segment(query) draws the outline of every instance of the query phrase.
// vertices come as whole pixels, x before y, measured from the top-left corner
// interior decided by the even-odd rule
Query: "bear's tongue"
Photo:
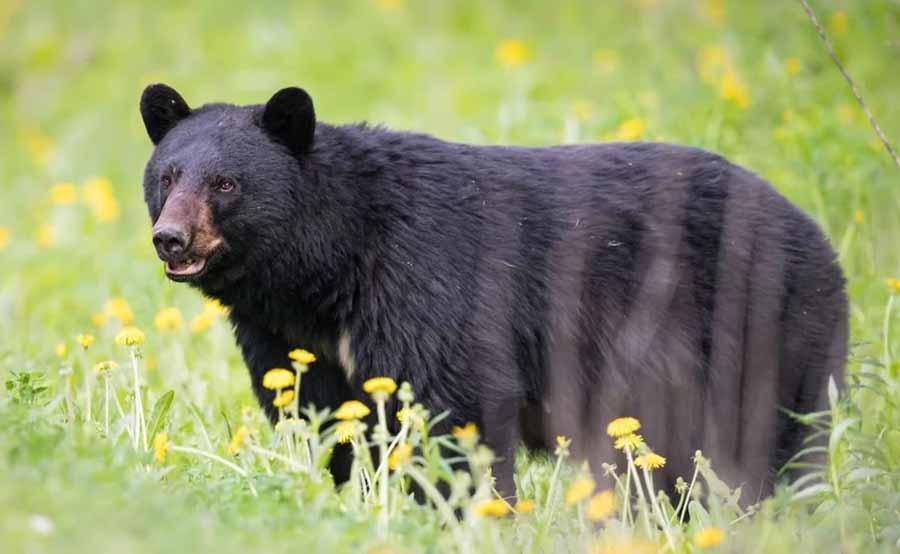
[[[182,262],[166,262],[166,271],[171,274],[176,275],[190,275],[201,272],[205,266],[206,260],[204,259],[189,259]]]

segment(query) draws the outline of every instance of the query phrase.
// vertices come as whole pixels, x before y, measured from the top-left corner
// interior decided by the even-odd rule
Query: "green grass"
[[[366,120],[475,143],[543,144],[641,136],[713,149],[764,176],[821,223],[839,250],[849,280],[853,345],[848,392],[818,424],[828,423],[830,460],[821,482],[797,482],[742,517],[713,486],[706,513],[694,502],[689,526],[671,526],[678,552],[698,552],[690,537],[704,525],[726,530],[721,552],[891,552],[900,545],[900,326],[886,279],[900,276],[900,176],[795,2],[637,1],[603,2],[309,2],[290,7],[267,1],[251,7],[229,0],[147,4],[0,0],[0,344],[0,422],[0,551],[11,552],[303,551],[334,552],[508,551],[513,552],[584,551],[597,540],[645,532],[642,523],[623,525],[621,512],[594,530],[584,519],[584,506],[567,506],[558,493],[584,470],[566,463],[556,479],[552,458],[520,456],[520,495],[539,500],[534,514],[495,520],[470,514],[446,528],[437,510],[405,500],[395,479],[390,484],[391,511],[385,519],[374,498],[365,503],[349,489],[336,492],[321,471],[293,471],[281,462],[226,452],[231,436],[242,423],[257,429],[256,446],[287,452],[258,414],[249,381],[224,319],[212,318],[210,329],[165,334],[153,326],[160,308],[176,305],[188,320],[205,310],[198,294],[166,281],[152,251],[140,182],[150,147],[137,111],[138,94],[148,82],[169,82],[194,104],[217,100],[258,104],[282,86],[298,84],[312,93],[320,119],[335,123]],[[891,0],[821,1],[813,3],[887,135],[900,140],[900,4]],[[86,423],[85,376],[98,361],[115,359],[114,390],[126,413],[132,405],[130,349],[113,344],[120,324],[112,318],[98,328],[91,321],[110,298],[126,298],[147,338],[140,360],[147,414],[164,392],[175,391],[171,411],[160,421],[172,444],[201,449],[243,465],[248,478],[204,457],[171,451],[164,465],[129,440],[126,419],[113,409],[111,433],[104,432],[102,380],[92,395],[93,422]],[[50,186],[71,181],[80,197],[89,178],[100,176],[112,184],[94,203],[121,209],[115,221],[99,222],[90,202],[52,203]],[[517,38],[507,54],[523,64],[502,65],[494,54],[499,44]],[[74,336],[96,334],[96,343],[82,353]],[[419,461],[423,472],[440,472],[439,460]],[[653,543],[666,545],[664,534],[654,525]]]

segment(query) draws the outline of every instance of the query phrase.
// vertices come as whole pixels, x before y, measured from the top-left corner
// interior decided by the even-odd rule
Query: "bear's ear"
[[[309,150],[313,142],[316,122],[312,99],[305,90],[295,87],[290,87],[281,90],[274,94],[264,107],[261,118],[261,126],[272,138],[288,147],[295,154],[303,154]]]
[[[142,94],[140,102],[140,110],[146,129],[151,140],[154,145],[158,144],[173,127],[180,121],[190,115],[191,111],[184,99],[172,88],[164,84],[153,84],[145,88]]]

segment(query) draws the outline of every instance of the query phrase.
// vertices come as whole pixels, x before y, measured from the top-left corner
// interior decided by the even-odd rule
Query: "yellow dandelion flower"
[[[478,428],[476,424],[472,422],[468,422],[463,427],[453,426],[452,430],[452,434],[458,441],[473,440],[477,440],[478,436]]]
[[[497,46],[494,53],[496,61],[502,65],[509,67],[515,67],[526,63],[531,60],[532,55],[529,47],[524,41],[517,39],[507,39],[500,42]]]
[[[355,400],[343,402],[335,413],[335,418],[339,420],[351,420],[360,419],[370,414],[370,409],[362,402]]]
[[[215,316],[205,311],[191,319],[189,326],[192,333],[199,334],[209,330],[215,322]]]
[[[385,393],[389,395],[394,393],[397,389],[397,385],[395,381],[388,377],[376,377],[364,381],[363,388],[366,393],[373,394],[378,392]]]
[[[412,409],[408,408],[402,408],[396,412],[396,419],[402,424],[407,418],[412,417],[413,413]]]
[[[499,499],[492,499],[479,502],[474,508],[474,513],[479,516],[484,517],[502,518],[509,513],[509,504],[503,500]]]
[[[887,279],[887,284],[892,294],[900,294],[900,279],[894,278]]]
[[[865,221],[865,215],[863,211],[861,210],[856,210],[854,213],[854,222],[858,225],[862,225]]]
[[[607,432],[610,437],[620,437],[634,433],[640,429],[641,427],[640,421],[633,417],[619,417],[610,422],[607,427]]]
[[[67,352],[67,345],[63,342],[61,342],[57,344],[55,348],[55,352],[56,356],[61,358],[65,357],[65,356]]]
[[[355,420],[349,420],[338,423],[335,427],[335,432],[338,443],[345,444],[351,441],[355,434],[356,430],[356,425]]]
[[[627,435],[622,436],[616,439],[614,446],[616,449],[623,450],[627,448],[631,450],[635,450],[643,444],[643,440],[640,435],[632,433]]]
[[[593,50],[592,57],[593,64],[604,73],[611,73],[619,66],[620,58],[618,52],[612,49],[604,48]]]
[[[388,463],[389,469],[394,470],[394,471],[403,466],[411,457],[413,449],[411,444],[404,442],[396,446],[388,457]]]
[[[127,301],[123,298],[117,297],[107,301],[104,307],[104,314],[118,320],[124,325],[128,325],[133,322],[134,318],[133,312]]]
[[[566,448],[571,445],[572,439],[568,438],[563,435],[558,435],[556,438],[557,447],[562,448]]]
[[[11,232],[9,228],[5,226],[0,226],[0,251],[5,250],[11,242]]]
[[[96,313],[91,316],[91,321],[94,326],[98,328],[103,327],[106,322],[106,316],[102,313]]]
[[[183,319],[180,311],[174,307],[168,307],[160,310],[156,315],[154,319],[154,323],[157,329],[163,332],[175,332],[181,329],[183,325]]]
[[[308,365],[314,363],[316,360],[316,356],[310,352],[306,350],[297,348],[291,351],[288,355],[290,359],[297,362],[301,364]]]
[[[203,311],[213,316],[227,316],[229,312],[228,308],[221,304],[220,300],[214,299],[209,299],[205,301]]]
[[[280,395],[276,396],[272,403],[275,407],[282,408],[288,406],[293,400],[295,395],[293,389],[287,389],[289,390],[282,391]]]
[[[153,440],[154,460],[159,464],[163,464],[165,463],[169,447],[167,433],[161,432],[156,435]]]
[[[57,236],[56,228],[50,224],[43,224],[39,226],[35,238],[38,245],[42,247],[49,247],[55,244]]]
[[[95,177],[86,181],[83,190],[83,196],[84,202],[91,210],[97,220],[102,223],[109,223],[117,221],[120,216],[120,208],[114,194],[112,183],[106,178]]]
[[[111,360],[107,360],[98,363],[94,365],[94,371],[99,374],[107,374],[118,367],[117,363]]]
[[[82,349],[86,350],[95,343],[95,338],[94,336],[90,334],[78,334],[76,337],[76,342],[80,345]]]
[[[534,500],[528,499],[524,500],[519,500],[515,505],[514,509],[518,514],[523,515],[531,513],[535,509],[535,504]]]
[[[617,510],[616,501],[616,497],[613,490],[605,490],[593,496],[587,505],[586,514],[589,519],[593,521],[599,521],[604,520],[611,516]]]
[[[136,346],[145,342],[145,335],[141,330],[133,326],[126,326],[116,335],[115,340],[116,343],[123,346]]]
[[[580,478],[572,481],[565,493],[565,504],[572,505],[578,503],[591,495],[595,487],[595,483],[593,479],[587,478]]]
[[[295,381],[295,376],[293,372],[284,368],[274,368],[269,370],[264,374],[262,383],[264,388],[272,390],[288,388],[294,385]]]
[[[843,36],[847,34],[849,20],[846,11],[838,10],[831,14],[829,21],[829,31],[836,36]]]
[[[795,57],[788,57],[784,62],[784,68],[788,75],[793,76],[798,74],[801,69],[801,65],[799,59]]]
[[[51,202],[57,205],[69,205],[75,203],[78,198],[78,191],[75,185],[68,182],[54,184],[50,189],[49,193]]]
[[[245,441],[250,433],[250,431],[247,427],[242,425],[237,430],[231,439],[227,448],[228,455],[235,455],[242,449]]]
[[[634,461],[636,466],[651,470],[656,469],[666,466],[665,465],[667,459],[653,452],[636,457]]]
[[[723,543],[725,538],[725,533],[721,528],[715,527],[708,527],[702,529],[694,534],[693,538],[694,544],[700,548],[711,548],[719,545]]]
[[[645,122],[640,118],[635,117],[626,120],[619,125],[614,134],[615,139],[623,141],[634,141],[640,139],[646,131],[647,127]]]
[[[751,103],[749,93],[745,84],[734,70],[730,70],[726,72],[719,89],[720,95],[724,99],[732,102],[738,107],[742,109],[747,109]]]

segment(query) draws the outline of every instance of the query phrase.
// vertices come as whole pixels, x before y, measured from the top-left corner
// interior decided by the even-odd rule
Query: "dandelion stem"
[[[405,441],[407,432],[408,431],[408,427],[405,422],[402,426],[400,432],[387,447],[386,456],[390,456],[396,446],[401,442]],[[378,479],[381,474],[383,468],[387,469],[387,466],[379,465],[375,473],[375,478]]]
[[[626,475],[624,497],[624,505],[625,511],[623,519],[626,525],[630,520],[633,525],[634,523],[633,515],[631,509],[631,502],[630,498],[631,490],[631,472],[626,470]],[[625,450],[630,452],[631,447],[626,445]]]
[[[626,449],[626,455],[628,463],[628,470],[633,473],[636,491],[637,491],[641,508],[639,511],[642,513],[646,533],[648,537],[652,536],[648,513],[649,508],[644,493],[639,476],[637,472],[632,453]]]
[[[684,520],[690,501],[692,493],[699,471],[699,467],[695,462],[695,466],[692,478],[689,486],[685,494],[684,499],[683,505],[681,507],[681,513],[679,517],[679,524],[683,524]]]
[[[379,487],[379,504],[381,508],[380,517],[382,532],[387,533],[389,523],[388,502],[389,498],[388,481],[389,474],[387,454],[387,429],[385,409],[385,400],[380,393],[376,400],[380,432],[377,433],[378,437],[379,457],[380,455],[378,472],[381,473],[380,477],[376,476]]]
[[[365,469],[361,467],[358,447],[355,438],[351,438],[350,443],[353,454],[353,463],[351,469],[352,481],[354,492],[354,499],[362,505],[365,501],[365,492],[367,487],[365,479]]]
[[[650,471],[646,466],[642,468],[646,484],[651,501],[651,505],[654,512],[665,535],[671,551],[675,552],[675,543],[670,531],[668,522],[662,512],[652,481]]]
[[[135,398],[134,403],[134,420],[135,428],[134,445],[136,449],[141,445],[145,451],[148,448],[142,398],[140,388],[139,373],[136,352],[133,346],[130,351],[133,370],[134,384],[134,394]]]
[[[627,525],[630,519],[633,521],[631,514],[630,497],[630,474],[626,471],[626,484],[624,485],[619,477],[614,470],[607,470],[607,475],[611,476],[615,483],[617,492],[619,490],[624,491],[622,496],[623,500],[623,511],[622,509],[623,516],[622,523]]]

